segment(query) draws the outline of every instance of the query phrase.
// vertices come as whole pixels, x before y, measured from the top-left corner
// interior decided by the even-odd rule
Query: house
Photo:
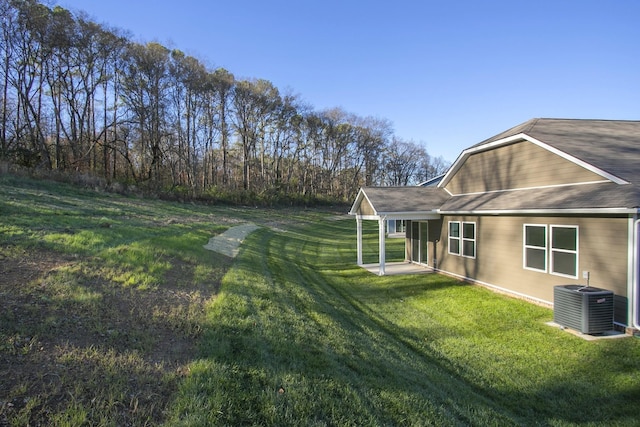
[[[406,233],[406,220],[397,219],[387,219],[387,236],[393,238],[401,238],[405,237]],[[442,174],[432,178],[426,181],[419,183],[418,186],[424,187],[428,187],[437,186],[442,179],[446,175]]]
[[[406,225],[405,242],[406,261],[426,266],[446,274],[552,306],[555,285],[585,284],[613,291],[615,295],[614,321],[617,326],[638,329],[640,310],[640,216],[640,121],[533,119],[464,150],[436,186],[418,187],[365,187],[360,190],[350,212],[357,219],[358,264],[362,266],[362,220],[379,221],[379,275],[385,274],[384,225],[386,220],[404,220]]]

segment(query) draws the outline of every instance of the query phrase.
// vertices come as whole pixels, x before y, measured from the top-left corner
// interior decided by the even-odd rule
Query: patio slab
[[[392,275],[424,274],[433,273],[433,268],[409,262],[390,262],[385,264],[385,276]],[[363,264],[361,267],[367,270],[373,274],[378,275],[380,263],[374,263],[372,264]]]

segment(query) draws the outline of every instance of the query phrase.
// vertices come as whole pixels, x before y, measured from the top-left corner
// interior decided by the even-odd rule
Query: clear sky
[[[222,66],[239,78],[260,78],[269,80],[277,87],[297,94],[317,111],[338,106],[361,117],[371,116],[391,120],[397,137],[423,144],[429,153],[453,162],[463,149],[534,117],[640,120],[640,1],[636,0],[357,0],[177,0],[48,0],[73,11],[84,11],[95,21],[128,31],[136,42],[156,41],[194,56],[212,69]]]

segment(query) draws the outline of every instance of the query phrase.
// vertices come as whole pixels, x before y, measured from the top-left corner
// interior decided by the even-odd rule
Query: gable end
[[[455,173],[447,181],[444,188],[451,194],[455,195],[543,187],[591,183],[609,181],[605,177],[561,155],[550,150],[541,143],[537,144],[528,139],[520,139],[491,149],[474,152],[463,158]]]

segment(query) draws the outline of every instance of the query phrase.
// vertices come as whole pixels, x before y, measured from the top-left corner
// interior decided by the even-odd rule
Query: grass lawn
[[[211,207],[169,203],[93,193],[58,184],[0,177],[0,425],[326,425],[638,425],[640,421],[640,340],[633,337],[589,342],[545,325],[553,311],[438,275],[377,277],[355,266],[355,221],[312,210],[270,210]],[[236,260],[202,249],[210,237],[248,219],[263,227],[247,238]],[[365,262],[376,262],[377,223],[366,224]],[[386,241],[389,259],[402,259],[403,239]]]
[[[640,420],[640,342],[635,337],[590,343],[544,324],[552,318],[552,311],[438,275],[378,277],[354,266],[354,220],[334,221],[327,220],[276,232],[266,229],[251,236],[233,267],[225,277],[219,298],[209,309],[199,360],[191,364],[191,373],[181,387],[171,421],[176,424],[339,425],[637,425]],[[366,245],[370,255],[376,245],[374,230]],[[389,245],[403,245],[400,240]]]

